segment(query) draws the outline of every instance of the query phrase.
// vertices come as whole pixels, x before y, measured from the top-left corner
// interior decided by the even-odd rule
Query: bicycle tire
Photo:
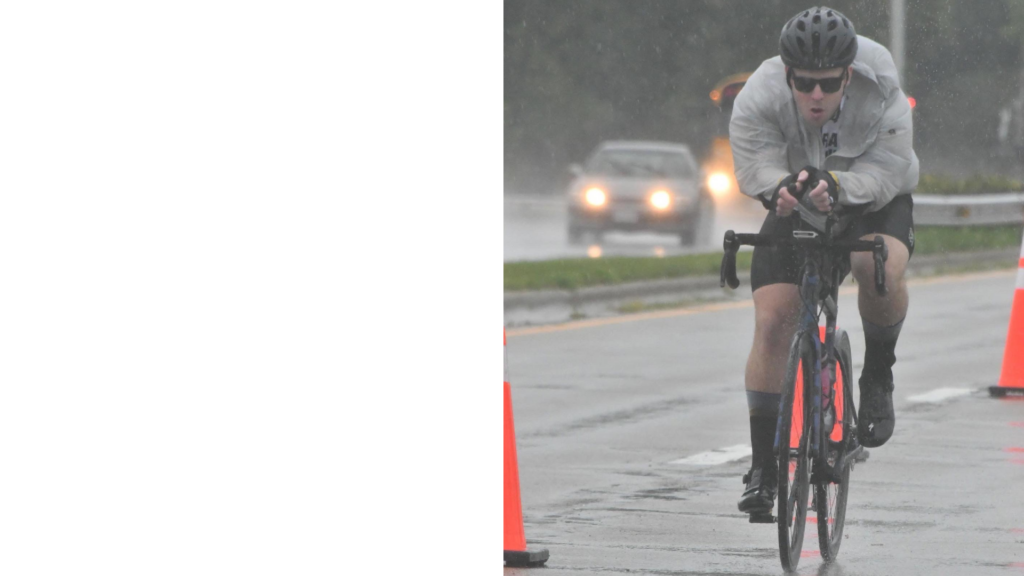
[[[852,357],[849,338],[845,331],[836,329],[835,347],[838,364],[834,389],[835,398],[843,398],[842,404],[836,402],[836,416],[834,430],[822,433],[822,441],[828,442],[828,465],[833,466],[838,460],[844,463],[839,473],[840,483],[835,483],[824,477],[815,484],[815,499],[820,553],[824,562],[831,562],[837,557],[842,540],[849,489],[849,483],[852,460],[846,457],[849,440],[854,429],[854,410],[849,408],[853,406],[852,385]]]
[[[788,571],[795,570],[801,557],[810,491],[810,437],[811,423],[803,383],[810,382],[814,356],[807,332],[801,330],[794,337],[790,350],[780,407],[779,448],[778,453],[778,489],[777,520],[780,556],[783,568]]]

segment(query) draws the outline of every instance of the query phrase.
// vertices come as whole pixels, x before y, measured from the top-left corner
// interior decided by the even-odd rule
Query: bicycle
[[[783,568],[788,571],[795,570],[801,556],[808,505],[816,510],[820,554],[826,563],[835,560],[841,544],[849,489],[850,472],[855,460],[866,454],[856,439],[856,412],[852,390],[852,357],[849,338],[844,330],[836,328],[838,309],[838,286],[848,271],[844,258],[851,252],[872,252],[875,266],[875,288],[881,296],[886,293],[884,264],[889,254],[881,235],[871,240],[838,241],[832,232],[841,228],[841,219],[833,213],[824,215],[800,203],[794,215],[797,221],[790,238],[758,234],[737,234],[730,229],[725,235],[720,284],[735,289],[740,285],[735,270],[736,254],[740,246],[796,246],[803,259],[799,292],[802,305],[801,318],[789,352],[773,450],[778,462],[777,514],[751,515],[751,523],[777,523],[780,555]],[[819,328],[820,315],[825,316],[825,325]]]

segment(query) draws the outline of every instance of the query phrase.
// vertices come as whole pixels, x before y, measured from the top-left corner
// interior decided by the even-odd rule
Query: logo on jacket
[[[838,148],[838,132],[826,132],[822,134],[822,142],[824,149],[826,158],[833,154]]]

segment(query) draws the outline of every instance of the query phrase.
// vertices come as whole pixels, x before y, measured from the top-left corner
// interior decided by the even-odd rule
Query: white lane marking
[[[742,444],[701,453],[677,460],[671,461],[670,464],[678,464],[707,466],[723,464],[732,461],[748,456],[752,455],[752,449],[750,445]]]
[[[969,395],[974,390],[966,388],[939,388],[926,393],[907,397],[908,402],[925,403],[939,403],[952,398]]]

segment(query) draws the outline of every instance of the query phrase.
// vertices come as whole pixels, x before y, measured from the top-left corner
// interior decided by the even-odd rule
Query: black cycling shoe
[[[752,514],[769,514],[773,507],[777,491],[778,477],[776,466],[753,467],[743,478],[746,488],[738,504],[739,511]]]
[[[862,377],[859,382],[861,394],[860,399],[858,430],[857,436],[861,445],[870,448],[878,447],[886,443],[893,433],[895,421],[892,393],[894,386],[892,380],[877,382],[872,382]]]

